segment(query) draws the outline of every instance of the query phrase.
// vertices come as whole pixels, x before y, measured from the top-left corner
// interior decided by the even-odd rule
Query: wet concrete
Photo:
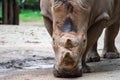
[[[43,68],[47,68],[51,67],[49,68],[53,67],[54,62],[54,58],[48,57],[42,58],[44,57],[36,57],[36,55],[31,56],[33,57],[28,57],[24,59],[18,59],[12,60],[5,62],[1,62],[0,64],[0,68],[3,69],[32,69]]]
[[[54,64],[55,60],[54,59],[54,52],[53,52],[51,44],[52,44],[51,39],[46,30],[44,27],[34,26],[5,26],[1,25],[0,28],[0,80],[67,80],[69,79],[63,79],[55,78],[52,73],[52,68]],[[111,59],[113,60],[107,59],[101,59],[101,61],[100,62],[92,63],[88,63],[91,67],[93,72],[91,73],[84,74],[83,77],[70,79],[69,80],[119,80],[120,78],[119,73],[120,75],[120,59]],[[98,50],[101,56],[101,52],[103,47],[103,34],[102,36],[99,40],[98,45]],[[119,51],[120,49],[120,44],[119,38],[120,40],[120,34],[116,40],[116,42],[118,49]]]
[[[29,69],[30,70],[26,69],[18,69],[3,71],[0,77],[0,80],[119,80],[120,78],[119,73],[120,75],[120,59],[115,59],[111,60],[103,60],[99,62],[93,63],[89,63],[88,65],[92,67],[93,72],[91,73],[87,73],[83,74],[83,77],[75,78],[55,78],[52,73],[52,67],[50,68],[46,68],[45,70],[45,68]]]

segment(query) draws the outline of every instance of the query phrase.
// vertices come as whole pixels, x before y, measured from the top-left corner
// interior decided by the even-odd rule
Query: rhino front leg
[[[119,31],[119,24],[114,24],[112,25],[106,29],[105,34],[104,46],[103,53],[103,57],[106,58],[111,59],[118,58],[119,57],[119,53],[115,45],[115,39]]]
[[[102,32],[104,28],[104,23],[106,22],[103,21],[101,21],[97,23],[90,27],[90,29],[88,29],[87,36],[87,41],[88,39],[87,46],[87,47],[84,53],[83,52],[82,61],[82,68],[83,72],[87,73],[90,72],[91,72],[91,70],[89,66],[87,65],[85,59],[86,61],[86,56],[90,48],[96,43]]]
[[[86,58],[86,62],[96,62],[100,61],[100,57],[97,51],[97,40],[94,45],[92,46],[94,47],[91,47],[87,54]]]
[[[45,26],[47,30],[50,35],[51,37],[53,33],[53,26],[52,28],[53,23],[50,19],[44,16],[43,17],[45,25]]]

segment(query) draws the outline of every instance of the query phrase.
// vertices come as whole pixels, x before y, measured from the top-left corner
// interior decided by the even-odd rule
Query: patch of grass
[[[42,15],[41,15],[39,10],[34,11],[32,10],[21,10],[19,17],[20,17],[20,21],[28,22],[33,21],[43,21]]]
[[[43,21],[43,18],[39,10],[34,11],[32,10],[21,10],[20,15],[19,13],[20,21],[26,22],[39,21]],[[2,17],[2,10],[0,10],[0,17]]]

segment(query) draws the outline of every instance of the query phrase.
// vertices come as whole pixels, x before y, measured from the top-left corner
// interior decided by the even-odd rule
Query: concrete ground
[[[45,28],[44,27],[36,26],[17,26],[7,25],[9,26],[4,25],[0,25],[0,66],[0,80],[68,80],[63,78],[62,79],[58,78],[55,78],[52,73],[52,69],[54,62],[54,52],[53,52],[51,44],[52,44],[52,41]],[[101,59],[101,61],[100,62],[90,63],[89,64],[91,67],[93,71],[93,73],[88,73],[83,74],[83,77],[77,78],[68,79],[71,80],[119,80],[120,78],[119,73],[120,75],[120,59],[115,59],[111,60],[105,59]],[[98,43],[98,50],[101,56],[101,52],[103,47],[103,35],[102,35]],[[119,38],[120,40],[120,36],[119,34],[116,40],[116,44],[119,51],[120,51],[120,44]]]

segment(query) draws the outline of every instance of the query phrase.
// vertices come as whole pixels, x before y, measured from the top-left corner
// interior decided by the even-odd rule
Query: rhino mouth
[[[81,68],[77,66],[72,69],[68,71],[68,70],[61,69],[59,68],[55,65],[54,66],[53,73],[55,77],[62,78],[72,78],[81,77],[82,75],[82,68]]]

